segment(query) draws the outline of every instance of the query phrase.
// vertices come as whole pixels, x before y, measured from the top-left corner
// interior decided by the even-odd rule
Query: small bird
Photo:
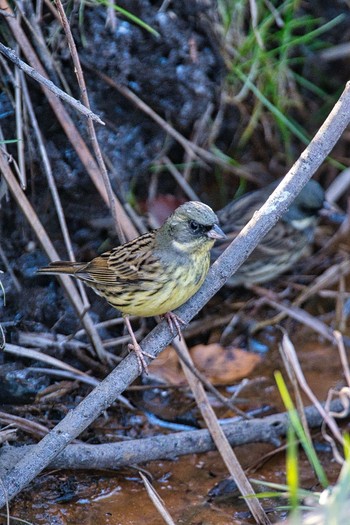
[[[171,312],[186,302],[202,285],[210,266],[210,251],[216,239],[225,239],[225,235],[218,225],[218,218],[210,207],[200,202],[190,201],[177,208],[161,227],[100,255],[88,262],[56,261],[37,271],[41,274],[67,274],[75,277],[94,289],[95,292],[106,299],[108,303],[122,313],[132,342],[129,346],[137,355],[140,372],[147,371],[147,365],[130,323],[129,315],[147,317],[161,315],[167,319],[172,333],[175,333],[174,324],[179,334],[181,319]]]
[[[292,268],[297,261],[309,252],[310,244],[313,240],[315,228],[317,224],[319,212],[325,205],[325,193],[317,181],[310,180],[304,187],[291,205],[289,209],[280,220],[267,234],[248,258],[226,284],[230,287],[253,284],[260,284],[274,279],[281,274]],[[222,229],[227,234],[227,240],[219,243],[212,252],[212,262],[218,258],[227,246],[237,235],[252,217],[255,211],[263,205],[280,181],[276,181],[264,188],[250,192],[233,201],[217,213]]]

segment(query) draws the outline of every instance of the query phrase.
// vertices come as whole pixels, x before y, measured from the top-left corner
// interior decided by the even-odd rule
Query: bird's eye
[[[195,233],[199,231],[200,226],[199,223],[193,220],[192,219],[189,223],[189,225],[192,231],[193,232]]]

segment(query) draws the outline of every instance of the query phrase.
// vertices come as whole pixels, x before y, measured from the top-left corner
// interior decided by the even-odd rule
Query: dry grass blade
[[[330,287],[335,284],[339,281],[340,276],[347,276],[350,272],[350,260],[345,260],[340,263],[334,265],[329,268],[321,275],[315,279],[312,285],[305,290],[296,300],[293,304],[299,306],[308,299],[308,298],[317,293],[324,288]]]
[[[286,331],[282,329],[283,336],[282,341],[279,345],[279,349],[288,377],[291,382],[293,387],[297,410],[302,423],[303,428],[308,438],[310,443],[312,442],[311,436],[305,413],[304,406],[298,384],[297,378],[295,374],[294,369],[292,365],[289,360],[289,355],[292,353],[285,347],[288,345],[292,345],[294,351],[294,347]]]
[[[94,124],[90,118],[88,121],[88,128],[93,149],[98,163],[109,200],[109,204],[112,215],[120,243],[125,243],[126,239],[122,228],[118,220],[115,203],[113,196],[113,192],[107,171],[98,142]],[[81,93],[82,99],[86,107],[90,109],[90,105],[83,73],[76,47],[68,20],[62,4],[61,0],[56,0],[56,4],[62,25],[66,35],[74,65],[75,72],[77,77]]]
[[[88,376],[84,376],[72,373],[67,371],[47,368],[37,367],[30,367],[26,370],[33,372],[41,374],[45,374],[51,376],[58,377],[70,380],[75,382],[78,381],[93,387],[94,387],[101,382],[92,377]]]
[[[12,424],[24,431],[39,437],[45,436],[49,432],[48,428],[34,421],[31,421],[27,419],[0,411],[0,422],[7,424]]]
[[[204,389],[201,383],[193,374],[187,366],[181,362],[183,371],[194,395],[197,405],[200,410],[217,448],[230,473],[237,485],[243,497],[246,497],[246,503],[255,519],[257,523],[269,525],[270,521],[264,511],[259,501],[255,496],[255,493],[241,466],[224,433],[218,422],[215,413],[210,404]],[[194,366],[187,347],[183,340],[176,338],[173,342],[180,354],[183,354],[188,361]]]
[[[343,445],[343,438],[341,434],[334,418],[330,416],[322,405],[318,400],[308,385],[302,370],[294,348],[290,341],[284,345],[284,349],[286,353],[289,362],[293,369],[295,375],[298,381],[301,388],[315,406],[324,419],[338,441]],[[288,337],[284,332],[283,338],[289,339]]]
[[[199,201],[201,200],[188,183],[183,175],[179,171],[167,156],[164,156],[164,163],[178,184],[190,200]]]
[[[334,332],[334,336],[337,343],[338,349],[344,373],[346,379],[347,385],[350,389],[350,371],[349,364],[345,348],[342,334],[339,331],[335,330]]]
[[[152,502],[167,525],[175,525],[175,524],[163,501],[158,494],[145,475],[139,470],[139,474],[144,484],[148,494]]]
[[[302,322],[304,317],[305,323],[309,326],[314,327],[316,323],[318,327],[315,331],[320,331],[325,338],[333,342],[333,335],[326,325],[317,319],[308,317],[308,315],[305,311],[298,308],[297,307],[302,305],[306,300],[320,292],[325,288],[332,286],[338,282],[341,276],[347,276],[350,272],[350,260],[345,260],[340,263],[334,265],[329,268],[321,275],[315,279],[312,285],[306,288],[289,307],[276,302],[270,301],[270,304],[280,310],[280,313],[272,318],[256,323],[252,329],[252,334],[264,327],[279,323],[287,316],[289,315]],[[254,290],[259,290],[255,285]]]
[[[350,399],[350,387],[343,387],[340,391],[332,389],[328,392],[327,401],[326,399],[325,408],[326,412],[332,417],[337,418],[345,418],[349,415]],[[321,427],[321,431],[322,435],[326,442],[330,444],[335,461],[340,465],[344,464],[344,459],[339,450],[338,445],[335,440],[327,431],[325,422],[323,422]],[[339,400],[342,406],[342,410],[333,411],[330,407],[335,398]]]
[[[327,340],[334,344],[334,335],[333,330],[324,323],[304,310],[300,308],[293,306],[287,306],[268,299],[266,299],[267,303],[286,314],[290,317],[309,327],[317,333],[318,333]]]
[[[17,438],[17,429],[12,427],[14,427],[14,424],[10,424],[0,430],[0,443],[1,445],[10,441],[15,441]]]
[[[23,73],[21,76],[24,99],[37,141],[43,164],[43,167],[45,172],[52,197],[56,210],[61,230],[67,251],[71,260],[74,260],[74,254],[69,234],[67,225],[56,184],[54,179],[48,154],[45,147],[44,142],[34,110],[29,94]],[[87,297],[85,289],[82,283],[78,283],[78,286],[84,305],[85,310],[90,306]]]
[[[51,260],[58,260],[59,256],[54,247],[46,231],[43,227],[34,210],[21,188],[13,174],[9,166],[4,153],[0,150],[0,169],[10,189],[10,190],[21,210],[27,219],[43,248]],[[87,333],[99,358],[103,360],[107,359],[107,354],[103,347],[101,340],[88,313],[84,310],[84,306],[71,279],[65,276],[59,278],[70,300],[78,315],[81,319]]]
[[[34,360],[38,360],[46,363],[57,368],[68,371],[75,374],[75,375],[88,378],[94,381],[94,386],[100,382],[90,376],[84,372],[69,365],[58,359],[48,355],[42,353],[37,350],[25,348],[17,345],[9,344],[5,345],[4,352],[24,358],[29,358]]]
[[[89,148],[84,141],[82,137],[62,103],[48,88],[41,84],[41,86],[46,96],[48,102],[52,108],[58,120],[89,175],[104,201],[108,206],[109,202],[108,197],[99,168],[90,152]],[[23,30],[14,16],[11,8],[7,1],[4,0],[3,7],[7,14],[6,20],[18,43],[31,66],[46,79],[46,73],[32,46]],[[130,239],[137,237],[137,232],[116,196],[112,195],[120,222],[127,238]]]
[[[24,154],[23,125],[23,114],[22,101],[21,90],[20,73],[19,69],[15,69],[15,82],[14,86],[15,92],[15,107],[16,125],[17,149],[19,172],[20,180],[22,189],[25,190],[27,185],[26,169],[25,162]]]
[[[79,340],[71,338],[66,335],[58,333],[31,332],[25,331],[18,331],[18,344],[27,347],[34,347],[46,349],[53,348],[73,350],[74,351],[88,348],[87,344]],[[98,325],[95,325],[96,330]],[[84,330],[80,332],[85,333]]]

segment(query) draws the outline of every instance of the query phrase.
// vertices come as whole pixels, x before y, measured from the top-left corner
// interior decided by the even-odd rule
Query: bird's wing
[[[151,232],[101,255],[95,258],[85,266],[78,276],[88,284],[94,285],[113,286],[126,281],[136,283],[149,278],[158,265],[158,261],[153,253],[155,242],[154,232]]]

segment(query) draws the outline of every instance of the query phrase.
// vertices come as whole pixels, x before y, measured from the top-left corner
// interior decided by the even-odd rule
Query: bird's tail
[[[80,272],[84,270],[86,266],[86,263],[81,263],[69,261],[56,261],[50,263],[49,266],[38,269],[36,273],[45,274],[62,274],[73,275]]]

